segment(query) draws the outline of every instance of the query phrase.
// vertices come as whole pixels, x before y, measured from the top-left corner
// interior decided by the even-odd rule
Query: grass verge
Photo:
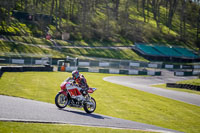
[[[185,132],[198,133],[200,132],[200,128],[198,123],[200,123],[200,107],[177,101],[166,98],[152,94],[130,88],[119,85],[114,84],[101,80],[107,76],[113,76],[110,74],[86,73],[83,73],[86,78],[87,78],[89,86],[99,88],[92,96],[96,99],[97,103],[97,110],[94,112],[106,115],[144,123],[155,125],[162,127],[176,130]],[[54,103],[55,96],[60,89],[59,88],[60,83],[66,78],[71,75],[71,73],[63,72],[25,72],[23,73],[4,73],[3,76],[0,80],[0,94],[16,96],[31,99],[52,103]]]
[[[64,54],[63,54],[56,50],[55,49],[45,48],[38,47],[37,45],[33,46],[35,45],[26,45],[22,43],[16,43],[5,41],[0,40],[0,52],[1,50],[0,55],[2,56],[6,56],[6,53],[12,52],[10,53],[18,54],[20,55],[22,53],[31,54],[40,55],[40,56],[48,54],[53,55],[53,57],[65,57]]]
[[[176,88],[166,87],[166,84],[161,84],[157,85],[153,85],[151,86],[156,87],[166,89],[172,90],[185,92],[192,93],[200,95],[200,92],[198,91],[192,90],[181,88]]]
[[[103,128],[91,127],[74,126],[65,124],[48,124],[32,123],[28,123],[6,122],[0,122],[0,132],[3,133],[42,133],[54,133],[58,132],[67,133],[86,133],[84,132],[91,133],[149,133],[145,131],[130,130],[116,129]]]
[[[128,49],[116,49],[118,50],[114,49],[95,49],[79,48],[66,48],[68,49],[63,49],[62,52],[65,53],[69,53],[73,55],[77,55],[82,56],[82,55],[90,57],[108,58],[117,59],[136,60],[141,61],[147,61],[146,59],[141,56],[140,56],[133,51],[134,50]]]
[[[161,88],[173,90],[186,92],[191,93],[197,94],[200,95],[200,91],[191,90],[189,89],[179,88],[175,88],[167,87],[166,84],[159,84],[157,85],[153,85],[151,86]],[[192,80],[187,80],[175,82],[181,84],[185,84],[198,85],[199,87],[200,83],[200,79],[190,79]]]
[[[129,41],[125,41],[121,43],[119,42],[110,42],[112,41],[108,42],[104,41],[105,42],[96,41],[94,40],[89,42],[85,42],[84,40],[79,41],[75,41],[69,42],[61,40],[54,39],[54,40],[58,45],[65,46],[106,46],[104,47],[109,46],[132,46],[133,44]],[[31,36],[2,36],[8,40],[19,42],[28,43],[28,44],[45,45],[53,46],[54,45],[51,41],[44,38],[38,38]]]
[[[58,58],[62,58],[68,56],[78,57],[79,56],[98,57],[105,58],[124,59],[128,60],[147,61],[146,59],[140,56],[130,49],[99,49],[77,48],[65,48],[61,49],[61,50],[50,47],[40,47],[36,44],[30,45],[22,43],[16,42],[12,42],[0,40],[0,55],[2,56],[6,56],[5,52],[6,53],[10,52],[12,53],[21,55],[19,54],[23,53],[30,54],[44,55],[49,54],[53,56],[51,57]]]
[[[184,84],[188,84],[200,86],[200,79],[192,79],[190,80],[179,81],[176,83]]]

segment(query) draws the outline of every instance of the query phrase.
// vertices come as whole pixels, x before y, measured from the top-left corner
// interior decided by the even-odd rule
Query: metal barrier
[[[190,65],[176,65],[168,63],[156,62],[146,62],[127,60],[108,59],[102,58],[93,58],[89,57],[77,58],[68,57],[64,58],[52,58],[51,55],[37,56],[39,55],[25,54],[17,55],[10,53],[5,55],[8,55],[6,56],[0,56],[0,63],[7,64],[15,64],[23,66],[28,65],[44,65],[42,66],[51,65],[57,65],[58,67],[58,71],[61,71],[61,67],[64,62],[64,71],[72,71],[76,69],[78,69],[82,71],[95,72],[106,73],[127,74],[133,74],[137,75],[141,74],[148,75],[161,75],[161,74],[158,69],[172,69],[178,71],[173,74],[178,76],[191,75],[199,75],[200,73],[200,64]],[[184,71],[189,71],[187,70],[192,70],[192,74],[185,73],[183,74]]]

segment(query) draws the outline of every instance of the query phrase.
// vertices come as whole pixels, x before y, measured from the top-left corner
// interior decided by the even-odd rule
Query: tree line
[[[157,36],[163,37],[167,39],[174,39],[174,37],[180,41],[186,42],[192,38],[194,39],[193,43],[199,44],[200,28],[200,0],[47,0],[4,0],[0,0],[0,18],[1,26],[5,26],[5,22],[9,24],[12,10],[17,10],[30,13],[34,15],[37,13],[46,14],[53,17],[56,25],[56,30],[60,32],[69,32],[73,39],[84,39],[88,40],[92,39],[109,40],[116,40],[120,38],[124,38],[134,42],[135,41],[147,41],[151,38],[157,38]],[[174,31],[177,35],[170,35],[170,31]],[[166,30],[168,33],[167,35]]]

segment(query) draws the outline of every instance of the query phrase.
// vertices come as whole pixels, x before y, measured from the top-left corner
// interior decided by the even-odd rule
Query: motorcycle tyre
[[[55,98],[55,103],[58,108],[65,108],[68,104],[69,99],[67,97],[68,100],[66,105],[64,106],[60,106],[58,102],[58,98],[60,94],[61,94],[63,93],[58,93]]]
[[[93,100],[95,104],[95,107],[93,111],[88,110],[87,105],[88,104],[84,104],[84,107],[83,107],[86,113],[90,113],[88,114],[93,113],[96,109],[96,103],[95,99],[91,97],[91,100]]]

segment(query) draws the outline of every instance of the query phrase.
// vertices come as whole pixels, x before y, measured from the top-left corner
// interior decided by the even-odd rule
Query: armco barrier
[[[168,64],[164,64],[164,68],[167,69],[174,69],[174,65]]]
[[[129,74],[129,71],[127,70],[119,70],[119,74]]]
[[[178,71],[173,73],[175,74],[173,75],[178,76],[195,76],[193,72],[191,71]]]
[[[114,74],[119,74],[120,72],[119,71],[121,70],[117,69],[109,69],[109,73]]]
[[[139,75],[147,75],[147,71],[139,71]]]
[[[138,75],[139,74],[139,70],[129,70],[129,74],[132,75]]]
[[[157,76],[161,76],[161,71],[156,71],[155,74]]]
[[[78,71],[81,72],[88,72],[88,68],[80,68],[79,66]]]
[[[102,67],[110,69],[111,68],[116,69],[127,69],[144,68],[148,67],[150,68],[154,68],[175,69],[200,69],[200,64],[186,65],[177,65],[168,63],[142,62],[127,60],[123,60],[107,59],[95,58],[95,60],[89,59],[79,59],[79,67]],[[28,64],[32,65],[36,65],[45,64],[45,59],[41,57],[42,58],[36,57],[10,57],[0,56],[0,63],[8,64],[12,64],[28,65]],[[66,58],[48,58],[51,65],[57,65],[58,60],[66,60]],[[78,65],[73,62],[70,62],[70,66],[76,66]]]
[[[87,70],[90,72],[98,73],[99,71],[99,69],[97,68],[93,68],[91,67]]]
[[[193,68],[196,69],[200,69],[200,65],[194,65]]]
[[[99,69],[99,73],[109,73],[109,69]]]
[[[99,65],[99,61],[91,61],[90,64],[91,67],[98,67]]]

